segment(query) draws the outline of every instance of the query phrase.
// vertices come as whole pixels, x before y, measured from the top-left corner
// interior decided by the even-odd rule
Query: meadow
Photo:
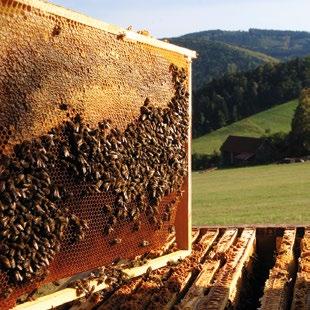
[[[256,137],[260,137],[266,133],[266,129],[269,133],[282,132],[288,133],[291,128],[291,123],[294,112],[298,104],[298,100],[294,100],[289,102],[282,104],[244,119],[200,137],[193,140],[193,153],[208,154],[218,151],[220,147],[229,135],[236,135]]]
[[[278,165],[277,164],[262,166],[216,170],[208,172],[194,172],[192,177],[193,197],[193,208],[192,212],[193,218],[193,225],[224,225],[267,224],[310,224],[310,162],[304,163]]]

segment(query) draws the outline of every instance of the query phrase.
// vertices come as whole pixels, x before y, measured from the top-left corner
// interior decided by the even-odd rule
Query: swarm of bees
[[[44,278],[47,274],[50,263],[60,248],[61,242],[64,238],[66,230],[69,224],[74,224],[78,219],[65,208],[59,208],[59,202],[67,197],[51,179],[49,172],[53,165],[55,158],[50,149],[50,135],[38,139],[24,142],[15,146],[13,158],[0,153],[0,262],[0,270],[7,273],[9,283],[22,283]],[[84,233],[83,228],[88,225],[84,222],[81,230],[77,232],[77,240]]]
[[[171,221],[171,211],[176,203],[175,199],[170,203],[166,204],[164,214],[161,219],[158,208],[161,199],[172,192],[179,191],[185,176],[187,175],[187,155],[186,150],[188,123],[188,95],[185,84],[186,78],[185,70],[178,68],[172,65],[171,70],[175,87],[175,94],[167,108],[155,108],[147,97],[140,111],[140,115],[137,120],[129,124],[123,133],[113,127],[111,120],[104,120],[98,124],[98,128],[90,128],[79,114],[65,123],[61,130],[61,135],[68,138],[61,141],[61,151],[62,163],[78,181],[82,180],[91,184],[87,189],[82,191],[81,195],[86,196],[95,193],[112,193],[115,198],[114,202],[110,204],[104,204],[102,208],[102,215],[108,217],[107,225],[101,230],[105,236],[111,234],[120,221],[130,220],[133,224],[133,231],[140,230],[140,217],[142,213],[146,214],[150,223],[154,225],[156,229],[161,229],[164,221]],[[118,240],[110,244],[121,244]]]
[[[146,214],[148,221],[160,230],[164,221],[170,221],[171,211],[177,200],[165,205],[164,215],[159,216],[159,204],[163,197],[175,192],[180,193],[180,189],[187,172],[187,143],[189,119],[188,112],[188,96],[185,70],[172,65],[170,69],[175,87],[175,94],[166,108],[155,107],[147,97],[140,111],[140,116],[122,132],[112,125],[111,120],[103,120],[94,128],[87,124],[80,114],[68,117],[65,122],[45,135],[16,145],[12,156],[0,155],[0,270],[8,275],[8,280],[10,284],[36,281],[46,277],[50,263],[59,251],[69,226],[74,233],[70,243],[82,241],[88,229],[88,223],[74,214],[63,203],[73,196],[64,184],[57,184],[52,178],[51,172],[57,164],[67,170],[70,176],[83,186],[80,195],[84,197],[97,193],[111,193],[115,199],[111,205],[103,205],[102,215],[108,219],[106,226],[101,228],[104,235],[110,234],[121,221],[131,221],[133,232],[141,228],[141,215]],[[110,244],[114,246],[124,241],[116,237]],[[150,243],[146,240],[142,240],[140,246],[149,247]],[[60,109],[66,111],[70,106],[62,102]],[[173,229],[170,225],[169,231]]]

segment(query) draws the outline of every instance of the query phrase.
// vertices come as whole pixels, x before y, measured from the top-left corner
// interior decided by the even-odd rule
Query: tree
[[[268,64],[251,71],[225,75],[221,78],[212,80],[211,82],[194,92],[193,101],[193,116],[194,138],[231,123],[290,100],[297,98],[303,88],[310,87],[310,56],[302,59],[296,59],[278,64]]]
[[[292,129],[291,134],[293,141],[293,143],[296,147],[300,154],[310,154],[310,89],[306,89],[302,91],[299,101],[299,104],[296,109],[292,122]]]

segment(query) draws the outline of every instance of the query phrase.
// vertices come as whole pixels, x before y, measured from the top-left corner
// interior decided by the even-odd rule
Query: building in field
[[[260,138],[249,137],[243,136],[237,136],[229,135],[223,144],[220,149],[222,154],[222,160],[224,165],[245,165],[250,164],[255,162],[256,156],[260,149],[264,145],[264,140]]]

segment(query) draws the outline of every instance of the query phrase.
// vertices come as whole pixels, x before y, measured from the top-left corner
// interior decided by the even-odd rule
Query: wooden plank
[[[190,255],[191,251],[185,250],[180,250],[154,259],[141,266],[133,268],[128,269],[124,269],[123,272],[128,275],[129,278],[135,277],[141,275],[143,275],[147,270],[147,269],[151,267],[153,271],[154,270],[163,267],[169,262],[173,261],[176,262],[181,259],[183,259],[189,255]]]
[[[218,243],[209,255],[207,260],[202,266],[202,270],[193,284],[187,293],[184,297],[180,305],[180,309],[195,309],[199,303],[200,299],[205,297],[205,291],[209,286],[215,274],[219,269],[226,253],[232,245],[237,237],[238,229],[234,228],[235,229],[227,229],[223,235],[220,239]]]
[[[188,162],[187,173],[183,187],[184,192],[184,196],[179,205],[176,216],[176,224],[175,222],[176,230],[176,240],[178,248],[183,250],[187,250],[191,249],[192,241],[191,242],[192,226],[192,178],[191,149],[191,139],[189,138],[187,148],[187,158]],[[189,111],[188,112],[189,117],[188,136],[189,137],[192,137],[192,65],[190,60],[188,64],[189,75],[188,76],[189,79],[188,84],[189,102],[188,107]]]
[[[198,238],[200,234],[200,230],[198,229],[194,229],[192,230],[192,234],[191,241],[192,239],[192,244],[194,244]]]
[[[216,281],[212,286],[208,295],[200,299],[199,303],[199,307],[210,310],[224,310],[229,301],[231,301],[233,305],[238,298],[238,296],[240,287],[237,285],[242,276],[242,270],[249,260],[254,250],[255,244],[255,229],[250,228],[246,228],[238,239],[236,245],[229,250],[227,254],[227,262],[217,275]]]
[[[189,58],[196,58],[196,52],[188,49],[184,48],[162,41],[156,39],[150,36],[145,36],[129,30],[113,25],[104,22],[87,16],[83,14],[72,11],[61,6],[50,3],[45,1],[37,0],[19,0],[15,2],[24,4],[40,10],[45,13],[47,13],[65,18],[82,24],[114,34],[118,35],[120,34],[124,35],[126,39],[131,41],[138,42],[146,44],[166,50],[176,52],[185,56]]]
[[[202,245],[203,246],[203,250],[201,252],[199,256],[199,263],[201,262],[201,258],[202,260],[211,247],[216,239],[219,233],[219,230],[215,229],[216,230],[210,230],[205,233],[197,243],[198,245]]]
[[[122,305],[127,305],[128,308],[138,309],[143,309],[144,304],[148,302],[149,296],[150,291],[158,289],[156,283],[151,276],[146,282],[141,276],[138,278],[132,279],[138,284],[135,286],[129,285],[127,284],[121,287],[106,301],[99,306],[96,310],[109,310],[118,309],[122,307]],[[157,275],[161,272],[167,273],[167,267],[163,267],[155,271]]]
[[[169,253],[166,253],[170,250],[175,242],[175,235],[171,235],[171,238],[169,238],[165,245],[160,249],[156,250],[151,250],[146,257],[146,259],[152,259],[157,258]],[[57,291],[59,291],[65,288],[71,283],[77,280],[87,278],[92,272],[93,274],[96,269],[95,270],[91,270],[84,272],[76,274],[75,275],[71,277],[66,279],[57,289]],[[195,230],[195,231],[197,235],[197,230]]]
[[[296,234],[296,229],[286,229],[283,236],[278,254],[276,260],[275,265],[270,271],[268,280],[266,282],[264,290],[264,294],[262,298],[261,310],[274,309],[286,309],[287,303],[289,298],[288,293],[288,285],[291,279],[294,267],[294,246]]]
[[[168,240],[166,243],[159,251],[161,251],[162,255],[161,253],[160,256],[164,255],[166,253],[170,250],[170,251],[173,250],[173,249],[175,245],[176,240],[175,235],[173,236],[169,239]]]
[[[222,257],[231,246],[234,242],[236,238],[238,233],[238,229],[236,228],[232,228],[226,230],[221,238],[210,254],[209,257],[212,259],[218,258]]]
[[[180,287],[180,288],[179,292],[175,292],[171,297],[170,301],[161,308],[164,310],[172,309],[175,304],[177,301],[178,296],[182,293],[185,288],[188,284],[188,283],[191,278],[193,273],[191,272],[187,274],[187,275],[183,281]]]
[[[182,188],[183,194],[182,199],[178,205],[177,210],[175,223],[176,239],[177,247],[183,250],[187,250],[191,249],[191,223],[190,204],[189,200],[191,196],[189,196],[190,186],[190,182],[188,181],[191,176],[189,176],[184,179],[184,182]]]
[[[208,230],[194,246],[192,251],[192,255],[183,261],[174,268],[169,278],[159,292],[157,292],[157,295],[164,296],[160,301],[156,301],[157,297],[153,296],[151,303],[147,307],[147,309],[171,309],[174,305],[179,297],[183,292],[192,276],[195,271],[194,267],[199,265],[213,244],[217,237],[219,232],[218,230]]]
[[[197,243],[204,245],[204,250],[200,252],[198,259],[200,263],[203,258],[205,255],[209,250],[213,244],[219,232],[218,230],[213,231],[211,230],[206,233],[206,234],[202,236],[201,240]],[[165,305],[164,305],[162,309],[165,310],[171,309],[173,307],[177,300],[179,295],[182,294],[183,291],[187,285],[193,274],[193,273],[192,269],[186,276],[183,280],[180,287],[178,292],[174,292],[170,297],[170,301]],[[177,276],[178,272],[177,270],[171,274],[170,279],[174,276]]]
[[[114,309],[126,305],[127,308],[129,304],[132,309],[141,308],[141,309],[146,308],[150,301],[153,295],[161,289],[164,285],[165,281],[171,274],[171,266],[165,266],[165,267],[152,271],[148,277],[142,279],[141,277],[137,278],[141,280],[139,287],[138,286],[136,290],[132,290],[130,295],[126,294],[128,298],[123,298],[124,295],[122,287],[115,292],[111,297],[99,306],[98,310],[103,310]],[[199,228],[192,231],[192,242],[194,243],[199,236],[200,232]],[[127,290],[127,285],[125,285],[125,290]]]
[[[13,309],[20,310],[41,310],[50,309],[72,301],[85,296],[84,293],[79,296],[76,295],[76,290],[72,288],[67,288],[60,291],[39,298],[34,301],[27,302],[19,305]],[[173,261],[177,262],[179,259],[183,259],[190,254],[190,251],[183,250],[179,250],[179,251],[171,253],[161,257],[152,260],[148,262],[144,265],[137,267],[128,269],[124,269],[123,272],[130,278],[136,277],[144,274],[150,266],[154,270],[160,268],[164,266],[169,262]],[[96,292],[104,289],[108,287],[108,285],[104,283],[98,285],[96,280],[89,281],[90,287],[94,286],[95,288],[93,292]]]
[[[299,271],[298,271],[294,289],[293,299],[292,303],[291,310],[306,310],[310,309],[310,228],[305,230],[304,236],[301,242],[301,252],[299,262]]]

